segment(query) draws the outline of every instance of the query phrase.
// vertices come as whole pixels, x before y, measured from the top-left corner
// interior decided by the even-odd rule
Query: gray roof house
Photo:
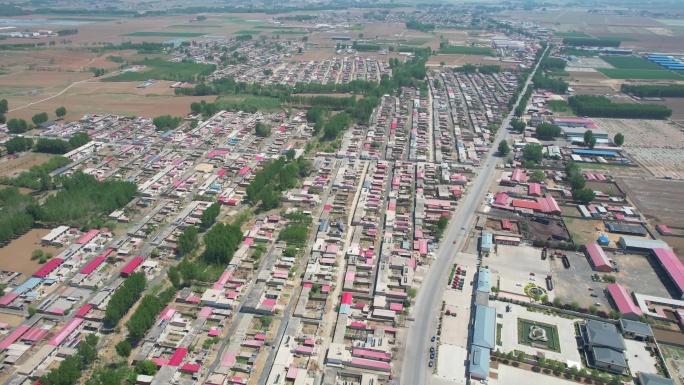
[[[624,319],[620,319],[620,327],[624,336],[630,338],[638,340],[645,340],[652,341],[654,338],[653,332],[649,324],[630,320]]]
[[[626,349],[623,337],[612,324],[593,320],[588,320],[580,328],[584,344],[585,355],[588,366],[622,374],[627,372],[628,367],[624,353]]]
[[[644,385],[673,385],[676,383],[671,379],[665,378],[658,375],[639,372],[637,377],[639,384]]]

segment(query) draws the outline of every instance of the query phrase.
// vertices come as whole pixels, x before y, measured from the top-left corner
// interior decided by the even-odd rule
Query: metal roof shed
[[[472,345],[492,349],[496,347],[495,343],[496,319],[496,310],[491,307],[479,305],[476,305],[476,308],[474,320],[474,329]]]

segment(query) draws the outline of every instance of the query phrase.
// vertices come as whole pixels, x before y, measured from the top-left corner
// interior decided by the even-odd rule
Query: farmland
[[[596,70],[612,79],[632,79],[655,80],[684,80],[684,77],[674,72],[667,70],[650,70],[628,69],[598,69]]]
[[[628,70],[662,70],[662,68],[656,64],[648,61],[642,58],[634,56],[601,56],[600,58],[610,64],[617,69]]]
[[[172,62],[160,59],[152,59],[150,60],[136,62],[137,65],[143,65],[147,68],[142,72],[134,71],[129,71],[110,77],[102,79],[103,82],[115,82],[144,81],[149,79],[168,80],[177,81],[195,77],[199,74],[209,72],[213,70],[214,66],[210,65],[187,62]]]
[[[139,32],[135,32],[121,35],[121,36],[140,37],[186,37],[190,38],[203,36],[206,33],[188,32],[173,32],[141,31]]]
[[[625,189],[630,198],[643,212],[648,217],[669,225],[680,227],[684,225],[684,212],[680,203],[682,194],[684,193],[684,185],[681,181],[657,180],[650,180],[646,184],[642,178],[618,178],[618,182],[623,189]]]
[[[593,38],[593,36],[580,32],[554,32],[554,36],[560,37],[563,38]]]
[[[262,33],[264,31],[254,30],[240,30],[233,32],[234,34],[241,35],[257,35]]]
[[[493,53],[492,49],[487,47],[481,47],[459,46],[449,46],[439,50],[439,54],[458,54],[481,55],[492,55]]]

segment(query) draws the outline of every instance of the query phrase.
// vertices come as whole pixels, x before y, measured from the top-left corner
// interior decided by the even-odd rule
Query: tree
[[[27,310],[30,317],[31,315],[31,317],[35,315],[37,311],[36,310],[35,308],[31,307],[30,306]]]
[[[16,136],[6,141],[5,145],[8,154],[13,154],[30,150],[33,146],[33,141],[31,138],[19,137],[21,136]]]
[[[609,384],[612,385],[621,385],[622,383],[620,376],[615,375],[615,376],[612,377]]]
[[[21,119],[13,118],[8,121],[7,122],[7,126],[9,133],[16,134],[21,134],[29,130],[28,124],[25,120]]]
[[[594,137],[593,132],[592,130],[586,130],[584,134],[583,142],[585,146],[588,146],[592,138]]]
[[[148,375],[152,376],[153,375],[157,373],[157,365],[153,362],[150,360],[141,360],[136,363],[136,368],[135,370],[137,374]]]
[[[614,141],[615,145],[620,146],[622,146],[624,143],[625,136],[621,133],[617,133],[614,138]]]
[[[511,126],[514,131],[521,133],[525,130],[526,126],[526,124],[524,121],[517,119],[512,119],[511,122]]]
[[[535,143],[531,143],[526,145],[523,149],[523,159],[529,161],[536,163],[540,163],[543,159],[543,149],[541,145]]]
[[[555,297],[553,301],[554,306],[559,307],[562,302],[562,299],[559,297]]]
[[[407,294],[409,298],[413,299],[415,298],[417,294],[417,290],[414,288],[410,288],[407,290]]]
[[[7,99],[1,99],[0,102],[0,114],[4,114],[8,112],[9,111]]]
[[[578,174],[574,174],[569,178],[569,182],[572,188],[572,190],[580,190],[584,188],[586,184],[586,180],[582,175]]]
[[[499,144],[498,146],[498,150],[500,154],[505,156],[506,155],[510,152],[510,148],[508,143],[506,140],[502,140]]]
[[[592,202],[595,198],[595,194],[594,191],[588,188],[585,188],[581,189],[573,190],[572,193],[573,200],[584,204],[588,204]]]
[[[538,365],[541,367],[545,367],[546,363],[546,361],[545,357],[539,357],[538,360]]]
[[[7,120],[5,115],[4,114],[0,114],[0,124],[5,124]]]
[[[588,145],[589,149],[593,149],[595,146],[597,142],[597,141],[596,137],[592,137],[589,142]]]
[[[593,315],[596,315],[598,312],[598,308],[595,306],[593,305],[589,307],[589,313]]]
[[[529,178],[529,179],[531,182],[540,183],[544,181],[546,177],[544,172],[540,170],[534,170],[531,174]]]
[[[205,209],[201,215],[200,220],[201,220],[200,227],[203,229],[207,229],[211,227],[215,222],[220,213],[220,204],[215,202],[210,205]]]
[[[153,124],[156,126],[157,130],[163,131],[177,128],[179,126],[183,119],[182,117],[173,117],[170,115],[164,115],[153,118]]]
[[[269,126],[261,122],[257,122],[255,126],[255,134],[260,137],[265,138],[269,136],[270,136],[270,130]]]
[[[272,323],[272,317],[267,315],[262,315],[259,319],[260,324],[263,329],[268,329]]]
[[[67,111],[65,107],[60,107],[55,110],[56,117],[60,118],[64,117],[67,113]]]
[[[123,358],[128,358],[130,355],[132,350],[132,346],[128,340],[123,340],[121,341],[115,345],[115,349],[118,355],[122,357]]]
[[[35,125],[39,125],[49,120],[47,113],[43,112],[41,113],[36,114],[32,117],[32,121]]]

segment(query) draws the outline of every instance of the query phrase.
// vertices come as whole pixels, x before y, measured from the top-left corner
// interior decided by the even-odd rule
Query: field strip
[[[54,95],[44,99],[26,104],[22,106],[9,110],[8,112],[12,112],[23,109],[27,107],[41,103],[50,100],[59,96],[65,93],[66,91],[75,86],[82,83],[88,82],[94,79],[101,79],[102,77],[98,78],[94,78],[82,80],[71,84],[64,89],[58,93]],[[112,75],[119,73],[121,71],[117,71],[107,74]]]

